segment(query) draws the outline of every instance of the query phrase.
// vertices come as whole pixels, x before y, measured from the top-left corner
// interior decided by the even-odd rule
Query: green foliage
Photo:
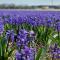
[[[42,47],[41,49],[40,47],[37,53],[36,58],[35,60],[39,60],[41,56],[42,51]]]
[[[11,55],[14,50],[14,46],[11,50],[11,47],[9,50],[8,45],[8,43],[6,42],[8,42],[6,38],[4,37],[0,37],[0,60],[8,60],[8,57],[11,56]]]

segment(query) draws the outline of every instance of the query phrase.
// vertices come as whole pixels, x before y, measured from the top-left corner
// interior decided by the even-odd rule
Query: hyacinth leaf
[[[6,45],[7,43],[5,38],[2,38],[0,41],[0,56],[1,58],[0,59],[5,59],[5,55],[6,51],[5,53],[6,47]]]
[[[24,29],[29,30],[31,30],[31,26],[27,24],[22,25],[24,26]]]
[[[12,29],[12,25],[8,24],[5,24],[5,30],[7,30]]]
[[[48,29],[41,27],[43,28],[38,28],[38,32],[37,35],[38,41],[44,43],[42,44],[46,45],[48,41],[51,36],[50,36],[52,32],[52,30],[47,28]]]
[[[8,51],[8,57],[10,57],[12,53],[15,49],[15,47],[12,48],[12,49]]]
[[[55,38],[53,39],[55,39],[54,42],[57,42],[60,47],[60,36],[58,40],[58,36]]]
[[[15,48],[13,48],[10,50],[6,51],[6,47],[8,50],[7,45],[7,40],[3,37],[2,39],[1,37],[0,44],[0,60],[3,59],[9,60],[8,59],[8,57],[11,56],[11,55]]]
[[[38,37],[38,42],[42,42],[45,46],[46,41],[45,40],[45,32],[41,30],[39,32],[38,30],[37,39]]]
[[[41,56],[42,51],[42,47],[41,49],[40,47],[37,53],[37,55],[35,60],[39,60]]]
[[[40,42],[44,43],[43,39],[44,37],[43,38],[44,34],[43,27],[38,27],[37,32],[37,41]]]
[[[41,55],[40,60],[45,60],[46,54],[47,47],[43,47],[45,48],[42,48],[42,52]]]
[[[7,41],[4,37],[1,42],[3,48],[5,49],[7,44]]]

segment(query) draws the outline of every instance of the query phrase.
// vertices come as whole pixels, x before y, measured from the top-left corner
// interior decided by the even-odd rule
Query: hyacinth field
[[[0,60],[60,60],[60,11],[23,11],[17,10],[19,11],[15,10],[11,10],[13,11],[9,10],[10,11],[6,10],[0,10]]]

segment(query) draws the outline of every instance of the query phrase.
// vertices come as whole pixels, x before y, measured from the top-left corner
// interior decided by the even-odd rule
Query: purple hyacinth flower
[[[59,59],[58,58],[60,59],[60,49],[56,43],[55,44],[54,46],[51,50],[52,59],[53,58]]]
[[[57,21],[56,26],[57,31],[60,31],[60,22],[58,22]]]
[[[29,48],[30,47],[26,46],[24,48],[25,53],[28,55],[29,53]]]
[[[14,41],[14,38],[15,34],[13,30],[7,30],[6,35],[7,39],[9,39],[10,38],[13,44]]]
[[[0,21],[0,36],[4,31],[4,26],[2,18]]]
[[[16,60],[21,60],[21,53],[20,53],[17,51],[15,55]]]
[[[21,46],[21,41],[19,40],[20,41],[17,40],[16,44],[18,48]]]

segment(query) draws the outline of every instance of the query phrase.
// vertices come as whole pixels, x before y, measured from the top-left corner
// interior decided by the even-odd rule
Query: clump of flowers
[[[57,46],[59,45],[55,43],[53,46],[50,46],[50,51],[52,59],[52,60],[56,59],[60,59],[60,47]]]
[[[20,30],[17,36],[16,42],[17,48],[16,56],[16,60],[34,60],[35,58],[35,49],[33,45],[33,42],[35,37],[35,33],[33,31],[29,31],[29,32],[24,29]]]

